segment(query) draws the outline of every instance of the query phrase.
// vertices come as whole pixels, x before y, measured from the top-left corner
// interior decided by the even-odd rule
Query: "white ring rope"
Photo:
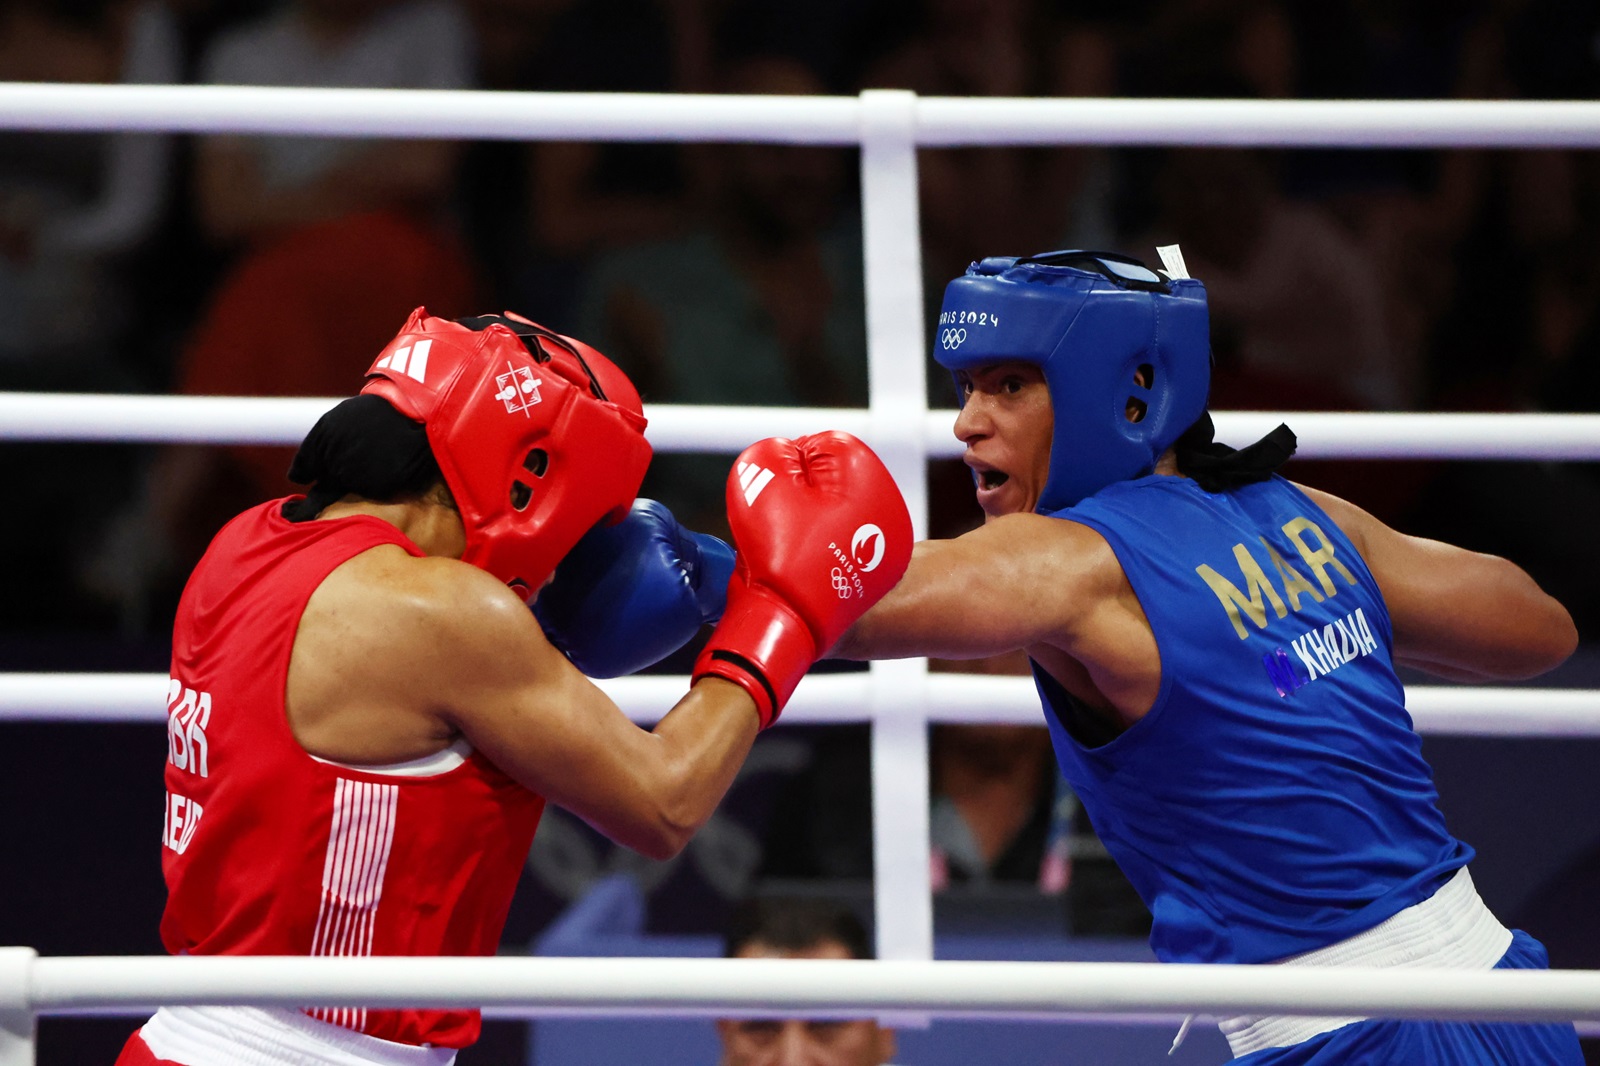
[[[869,90],[860,97],[525,93],[454,90],[352,89],[179,85],[93,85],[0,83],[0,129],[214,133],[277,133],[468,139],[570,139],[626,141],[726,141],[855,146],[863,141],[863,98],[884,90]],[[1308,147],[1590,147],[1600,143],[1600,103],[1568,101],[1326,101],[1060,98],[1054,99],[917,97],[914,106],[914,140],[921,146],[1030,145],[1198,145]]]
[[[1064,1014],[1275,1014],[1551,1021],[1600,1018],[1600,973],[1576,971],[1475,971],[1108,963],[673,959],[460,958],[118,957],[38,958],[26,949],[0,949],[0,1015],[8,1010],[59,1013],[133,1006],[262,1004],[391,1007],[529,1006],[561,1010],[604,1008],[607,1013],[678,1013],[781,1012],[817,1016],[912,1011],[955,1017],[1058,1017]]]
[[[785,724],[854,723],[915,717],[934,722],[1041,725],[1040,704],[1030,679],[1010,676],[929,673],[921,714],[910,699],[891,700],[881,713],[875,703],[871,673],[812,674],[804,679],[783,716]],[[1526,737],[1600,737],[1600,690],[1527,687],[1414,686],[1406,689],[1408,709],[1419,733],[1431,735]],[[0,673],[0,721],[166,722],[167,678],[156,673]],[[653,726],[688,689],[688,676],[647,675],[596,682],[636,723]]]
[[[1218,439],[1244,441],[1257,438],[1286,421],[1299,437],[1298,457],[1323,459],[1467,459],[1600,461],[1600,415],[1571,414],[1402,413],[1216,411]],[[0,440],[295,445],[337,398],[290,398],[90,394],[0,393]],[[746,407],[659,404],[646,406],[651,444],[660,452],[737,451],[764,436],[797,436],[824,428],[844,429],[871,441],[875,431],[871,413],[859,408]],[[929,458],[958,458],[963,448],[951,433],[955,411],[936,409],[921,416],[922,442]]]

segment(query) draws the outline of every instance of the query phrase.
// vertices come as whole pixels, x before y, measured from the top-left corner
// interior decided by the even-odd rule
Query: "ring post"
[[[896,479],[910,511],[916,538],[927,534],[926,420],[927,414],[916,146],[916,95],[905,90],[868,90],[861,94],[861,173],[871,441]],[[932,959],[932,909],[929,873],[928,766],[927,725],[920,696],[926,688],[926,659],[874,662],[871,667],[874,892],[878,958],[911,961]]]
[[[34,1066],[36,1019],[32,1006],[31,972],[38,953],[34,949],[23,947],[0,947],[0,1066]]]

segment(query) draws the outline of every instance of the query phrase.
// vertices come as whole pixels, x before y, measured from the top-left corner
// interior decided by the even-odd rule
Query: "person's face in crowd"
[[[895,1052],[894,1032],[869,1019],[843,1020],[793,1019],[724,1019],[716,1022],[724,1051],[721,1066],[883,1066]],[[799,951],[777,949],[756,940],[741,947],[734,958],[850,959],[850,953],[844,944],[829,940]]]
[[[988,519],[1035,510],[1048,476],[1053,432],[1053,412],[1042,370],[1036,365],[1019,362],[1004,362],[958,372],[957,379],[964,403],[955,423],[954,433],[966,446],[964,462],[976,473],[978,502]]]

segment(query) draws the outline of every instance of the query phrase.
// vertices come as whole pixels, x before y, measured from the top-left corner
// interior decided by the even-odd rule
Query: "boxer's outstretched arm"
[[[957,659],[986,657],[1043,643],[1067,647],[1092,614],[1118,592],[1121,570],[1110,547],[1100,535],[1080,524],[1027,513],[998,518],[959,538],[918,542],[904,578],[876,605],[866,613],[828,653],[834,658],[873,659],[924,656]]]
[[[1525,571],[1509,561],[1440,542],[1399,533],[1353,504],[1327,493],[1300,486],[1351,538],[1379,584],[1393,624],[1395,660],[1439,676],[1460,680],[1511,680],[1532,677],[1561,664],[1577,646],[1577,632],[1567,609],[1539,587]]]

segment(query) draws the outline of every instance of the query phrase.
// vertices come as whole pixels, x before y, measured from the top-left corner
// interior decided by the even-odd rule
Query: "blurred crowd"
[[[0,132],[0,391],[344,396],[413,306],[450,316],[508,307],[597,345],[631,373],[649,403],[847,406],[867,402],[857,158],[850,150],[752,145],[451,142],[248,136],[191,137]],[[1033,0],[220,0],[3,0],[0,4],[0,81],[253,84],[440,89],[818,94],[897,86],[935,95],[1292,98],[1593,98],[1600,94],[1600,7],[1581,0],[1128,0],[1112,5]],[[972,258],[1072,247],[1110,248],[1152,259],[1155,243],[1177,243],[1211,295],[1218,409],[1600,411],[1600,157],[1589,151],[1316,151],[1009,148],[926,150],[920,154],[923,283],[930,306]],[[289,492],[283,448],[0,445],[18,516],[0,526],[0,546],[16,564],[0,616],[0,638],[54,634],[162,641],[184,576],[219,523],[249,503]],[[1583,464],[1299,463],[1295,475],[1353,499],[1393,524],[1514,557],[1569,604],[1583,627],[1600,617],[1600,569],[1592,566],[1587,530],[1600,522],[1600,481]],[[1094,864],[1092,834],[1057,781],[1042,731],[999,731],[934,738],[936,877],[949,884],[1006,880],[1058,890]],[[786,765],[783,783],[760,801],[779,848],[730,862],[740,876],[870,876],[870,841],[860,818],[865,747],[823,737]],[[693,525],[718,530],[726,456],[661,456],[646,487]],[[934,464],[935,533],[953,534],[980,520],[959,465]],[[930,398],[952,406],[947,376],[930,371]],[[1106,929],[1134,926],[1113,892]],[[546,847],[578,846],[547,825]]]
[[[853,152],[780,146],[410,141],[275,137],[3,133],[0,158],[0,389],[270,395],[343,395],[408,309],[422,303],[441,315],[510,307],[594,342],[624,365],[653,402],[854,405],[866,400],[859,213]],[[1096,11],[1061,0],[830,0],[802,5],[710,0],[9,0],[0,5],[0,80],[808,94],[897,86],[937,95],[1372,98],[1587,98],[1600,89],[1600,12],[1579,0],[1338,0],[1141,0]],[[1155,241],[1177,241],[1212,294],[1219,408],[1426,410],[1596,409],[1600,383],[1590,352],[1600,329],[1600,185],[1594,153],[1574,151],[1291,151],[1044,148],[922,151],[923,261],[929,302],[974,257],[1079,245],[1149,254]],[[62,521],[7,531],[7,546],[41,562],[0,625],[161,633],[182,577],[220,520],[251,501],[287,491],[282,449],[13,448],[28,496]],[[1389,518],[1526,557],[1535,574],[1566,573],[1584,523],[1557,519],[1597,508],[1585,471],[1385,464],[1380,471],[1344,464],[1304,473]],[[723,457],[664,456],[650,485],[692,520],[716,528]],[[975,519],[955,471],[941,471],[941,525],[952,531]],[[1567,595],[1587,618],[1599,591],[1581,575]],[[936,372],[931,395],[950,402]]]

